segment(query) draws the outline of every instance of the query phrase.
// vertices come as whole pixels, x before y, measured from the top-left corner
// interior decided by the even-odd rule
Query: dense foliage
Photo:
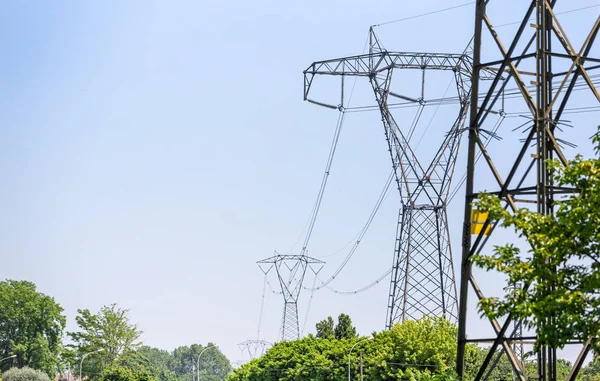
[[[212,347],[204,352],[200,358],[199,367],[200,365],[200,376],[202,381],[220,381],[226,379],[232,368],[228,359],[220,351],[217,347]],[[204,348],[215,344],[209,344],[205,347],[195,344],[188,346],[177,347],[172,354],[173,360],[171,369],[176,375],[182,379],[189,375],[196,365],[198,357]]]
[[[150,347],[148,346],[142,346],[137,350],[135,360],[147,369],[152,375],[155,380],[160,381],[177,381],[178,377],[172,370],[173,364],[173,356],[168,351]]]
[[[512,244],[496,247],[493,255],[477,255],[473,260],[476,265],[488,270],[495,270],[505,274],[514,290],[510,291],[502,298],[486,298],[481,301],[480,310],[488,316],[495,318],[510,314],[515,318],[523,320],[528,327],[535,329],[539,339],[538,344],[561,348],[571,339],[576,338],[585,340],[600,336],[600,320],[597,315],[600,308],[600,205],[600,158],[584,159],[578,156],[566,166],[557,161],[550,162],[554,185],[567,189],[578,189],[578,194],[556,201],[554,205],[554,215],[545,215],[526,209],[519,210],[514,213],[507,211],[496,196],[484,195],[476,203],[476,208],[481,211],[488,212],[492,221],[499,221],[502,226],[514,229],[520,237],[525,237],[530,243],[532,248],[526,255]],[[600,154],[600,136],[596,135],[593,140],[596,145],[596,154]],[[527,285],[526,291],[520,285]]]
[[[14,354],[18,355],[13,364],[21,368],[27,366],[42,370],[49,374],[53,371],[60,348],[63,332],[67,319],[62,315],[63,309],[52,297],[37,292],[35,284],[25,281],[6,280],[0,283],[0,359]],[[0,369],[8,369],[14,362],[7,361],[0,364]]]
[[[419,321],[408,321],[394,326],[391,330],[377,333],[368,338],[318,338],[311,336],[295,341],[277,343],[263,356],[243,366],[230,376],[229,381],[312,380],[345,380],[348,376],[348,353],[353,345],[350,364],[351,372],[355,375],[359,373],[360,353],[363,357],[364,380],[415,380],[452,379],[456,350],[456,328],[446,320],[439,318],[425,318]]]
[[[139,368],[133,367],[125,367],[121,366],[111,365],[103,370],[102,375],[101,373],[100,381],[155,381],[148,371]]]
[[[2,374],[3,381],[49,381],[48,375],[44,372],[27,367],[21,368],[12,368]]]
[[[332,317],[330,316],[326,319],[321,321],[316,324],[316,338],[333,339],[349,339],[357,337],[356,328],[352,324],[351,318],[346,314],[343,313],[338,316],[338,322],[336,326]]]
[[[582,381],[600,381],[600,358],[596,358],[587,365],[587,366],[583,368],[581,372],[580,377]]]
[[[335,324],[333,319],[330,315],[327,319],[321,321],[316,324],[316,337],[326,339],[333,339],[335,334],[334,331]]]
[[[201,381],[221,381],[225,379],[232,369],[230,362],[220,350],[213,343],[206,346],[195,344],[188,346],[179,347],[172,352],[146,346],[142,346],[136,351],[126,357],[126,360],[120,362],[120,366],[125,366],[129,368],[140,369],[149,373],[155,381],[188,381],[193,374],[196,378],[198,373],[197,364],[201,367],[199,372]],[[202,355],[198,364],[198,357],[202,351],[207,348]]]
[[[119,308],[114,304],[102,307],[96,314],[87,309],[79,310],[76,319],[78,331],[68,333],[72,341],[71,345],[63,346],[62,342],[66,319],[62,314],[63,310],[52,298],[36,291],[36,287],[32,282],[8,280],[0,283],[0,359],[5,359],[0,364],[4,372],[0,381],[48,381],[48,377],[66,381],[79,374],[81,359],[86,355],[81,372],[84,379],[103,381],[189,381],[198,356],[205,347],[200,345],[182,346],[171,352],[142,345],[140,340],[141,332],[136,325],[130,322],[128,310]],[[229,361],[216,346],[206,351],[200,359],[200,376],[203,381],[223,381],[232,369]],[[6,358],[16,354],[14,359]],[[70,370],[71,378],[67,377]]]
[[[68,347],[80,358],[87,353],[98,352],[87,357],[83,365],[83,374],[90,375],[98,375],[108,366],[130,361],[128,357],[141,345],[139,338],[142,332],[134,324],[130,323],[128,316],[128,310],[120,309],[114,304],[102,307],[98,313],[94,314],[87,309],[79,310],[76,319],[79,331],[67,333],[74,343]]]

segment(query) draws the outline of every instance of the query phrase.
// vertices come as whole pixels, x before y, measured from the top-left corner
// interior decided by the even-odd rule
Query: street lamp
[[[8,357],[1,359],[0,360],[1,363],[2,361],[10,359],[15,358],[17,357],[16,353],[15,355],[12,355]]]
[[[200,358],[205,351],[209,349],[214,348],[217,346],[215,345],[210,345],[206,347],[205,347],[200,353],[197,359],[197,381],[200,381],[199,374],[200,374],[199,369],[199,362]]]
[[[350,356],[353,349],[356,345],[362,342],[372,339],[372,337],[371,337],[364,339],[360,340],[353,345],[350,350],[348,354],[348,381],[351,381],[351,371],[350,367],[351,365],[351,360]]]
[[[81,360],[80,365],[80,376],[79,381],[82,381],[82,365],[85,358],[90,355],[96,353],[103,351],[103,349],[100,349],[98,350],[84,354]]]

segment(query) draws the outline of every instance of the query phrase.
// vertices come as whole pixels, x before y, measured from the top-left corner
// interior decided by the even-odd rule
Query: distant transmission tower
[[[264,340],[248,340],[238,344],[238,346],[243,352],[247,353],[250,359],[251,360],[258,357],[262,356],[265,352],[272,344]]]
[[[363,77],[369,79],[380,111],[401,201],[401,208],[399,214],[386,320],[387,328],[400,321],[407,319],[419,319],[424,315],[444,316],[453,322],[457,320],[457,293],[450,245],[447,213],[446,209],[461,136],[468,111],[472,65],[470,54],[403,53],[387,51],[382,47],[372,28],[369,32],[370,49],[368,54],[315,62],[304,72],[304,99],[315,104],[344,111],[344,77]],[[424,162],[424,158],[418,158],[413,148],[414,144],[411,140],[419,115],[412,126],[398,126],[391,110],[402,106],[416,107],[421,112],[427,106],[442,104],[445,100],[426,100],[424,94],[426,71],[453,71],[458,96],[456,102],[459,106],[458,114],[445,131],[442,143],[431,161]],[[310,99],[309,94],[315,77],[321,75],[341,77],[341,101],[338,106]],[[410,97],[392,89],[392,74],[410,70],[415,71],[422,81],[421,98]],[[392,105],[391,96],[397,103]]]
[[[302,250],[302,254],[298,255],[282,255],[275,251],[274,256],[268,258],[257,262],[264,273],[267,274],[274,268],[278,278],[284,300],[284,309],[281,330],[281,338],[283,341],[299,339],[300,335],[298,308],[298,301],[307,270],[310,269],[316,276],[322,267],[324,262],[308,256],[304,254],[306,250]]]
[[[511,342],[536,341],[536,336],[510,335],[510,329],[515,317],[510,314],[503,319],[489,319],[491,334],[483,336],[480,330],[467,336],[468,319],[478,320],[478,314],[468,309],[468,298],[471,293],[479,300],[486,296],[471,267],[472,255],[491,250],[489,240],[505,237],[488,221],[474,230],[476,221],[472,203],[482,192],[498,195],[510,213],[524,207],[546,215],[553,215],[556,201],[577,193],[578,189],[570,189],[554,183],[548,160],[556,159],[568,166],[566,148],[573,145],[563,139],[568,135],[561,130],[569,123],[563,118],[568,114],[579,113],[583,110],[597,110],[600,102],[600,93],[596,87],[598,80],[589,73],[600,68],[600,56],[591,49],[600,30],[600,15],[591,21],[591,28],[577,47],[573,45],[558,17],[557,3],[573,5],[574,1],[544,0],[521,1],[523,19],[512,29],[499,31],[494,22],[502,13],[488,0],[476,0],[474,58],[468,156],[460,292],[457,373],[462,378],[465,374],[466,343],[489,343],[486,356],[476,368],[475,381],[483,380],[495,364],[492,359],[500,347],[507,356],[518,380],[536,379],[542,381],[557,381],[557,349],[541,346],[537,354],[537,375],[526,375],[521,371],[518,352]],[[488,147],[482,143],[482,136],[490,124],[490,114],[495,104],[502,100],[505,89],[513,94],[514,102],[524,109],[521,118],[523,124],[516,128],[517,133],[506,132],[511,139],[500,147]],[[585,343],[566,381],[575,380],[591,348],[592,340]],[[482,70],[492,70],[497,73],[491,81],[482,82],[480,76]],[[526,293],[530,285],[524,284],[521,291]],[[574,130],[571,135],[582,134],[581,130]],[[586,107],[585,100],[591,102],[592,106]],[[484,158],[478,166],[477,157]],[[586,91],[574,94],[578,90]]]
[[[263,316],[266,294],[266,289],[268,282],[268,274],[265,272],[261,300],[260,313],[259,317],[257,333],[256,339],[247,340],[238,344],[238,347],[244,352],[248,353],[250,360],[262,356],[265,352],[272,344],[264,340],[260,340],[261,334],[262,320]]]

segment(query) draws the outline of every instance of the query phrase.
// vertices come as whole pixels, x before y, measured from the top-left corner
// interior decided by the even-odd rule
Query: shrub
[[[48,376],[46,373],[27,367],[22,368],[12,368],[2,374],[3,381],[50,381]]]
[[[129,367],[125,367],[113,365],[114,366],[110,366],[104,370],[101,376],[101,381],[154,381],[153,377],[149,373],[143,369],[137,369]]]

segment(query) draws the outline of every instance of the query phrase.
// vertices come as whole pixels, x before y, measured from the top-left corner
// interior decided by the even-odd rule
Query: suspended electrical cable
[[[416,113],[408,133],[408,141],[410,144],[410,142],[418,124],[422,115],[423,111],[425,107],[425,102],[421,101],[419,105],[419,108]]]
[[[257,333],[257,340],[260,339],[260,335],[262,323],[263,314],[265,301],[266,293],[267,279],[268,273],[265,273],[264,276],[263,287],[262,291],[261,304],[260,309],[258,326]]]
[[[428,107],[442,105],[451,105],[460,103],[460,98],[456,97],[449,97],[445,98],[426,99],[424,107]],[[345,109],[346,113],[365,112],[379,112],[379,105],[370,105],[368,106],[357,106]],[[404,102],[390,103],[388,107],[390,109],[412,108],[421,106],[410,101]],[[506,99],[515,99],[521,97],[521,93],[519,88],[504,89]],[[583,78],[579,78],[577,81],[573,91],[578,91],[585,90],[588,85]],[[535,90],[536,86],[525,86],[529,90]],[[552,85],[560,85],[561,81],[554,81]],[[591,75],[590,78],[598,78],[600,75]],[[600,81],[591,81],[595,85],[600,84]],[[481,93],[482,97],[488,93]]]
[[[393,268],[391,268],[388,270],[382,275],[374,281],[370,283],[363,287],[353,291],[340,291],[335,289],[328,285],[326,288],[333,292],[337,294],[346,295],[355,295],[361,293],[370,289],[378,284],[390,274],[393,270]]]
[[[345,258],[340,266],[336,270],[331,277],[330,277],[325,281],[320,283],[319,287],[308,288],[304,288],[310,290],[319,290],[323,288],[336,278],[338,274],[342,271],[354,254],[368,230],[373,220],[387,196],[387,195],[391,188],[394,178],[394,171],[392,171],[389,176],[382,191],[379,196],[378,200],[367,221],[363,227],[356,241],[346,257]]]
[[[303,327],[301,332],[301,336],[303,336],[305,331],[306,326],[308,319],[309,314],[313,299],[315,290],[315,286],[317,279],[317,275],[316,273],[313,280],[313,284],[311,288],[311,291],[308,305],[303,324]]]
[[[414,149],[416,150],[419,146],[425,135],[432,123],[436,115],[439,110],[441,104],[438,104],[438,105],[433,114],[428,124],[424,130],[421,136]],[[449,83],[442,97],[442,101],[446,96],[447,92],[449,91],[450,87],[454,81],[454,78],[452,78]]]
[[[333,161],[345,117],[345,112],[341,111],[339,115],[329,153],[326,166],[316,201],[313,209],[311,218],[305,239],[302,248],[302,253],[305,253],[313,231],[323,198]]]
[[[470,2],[468,3],[467,3],[450,7],[429,12],[412,16],[407,17],[400,19],[394,20],[373,25],[373,27],[377,27],[387,25],[404,21],[410,20],[427,16],[444,12],[464,7],[475,4],[475,2]]]
[[[281,295],[284,294],[280,291],[275,291],[272,286],[270,282],[267,279],[267,285],[268,285],[271,292],[272,293],[277,295]]]
[[[597,4],[584,7],[583,7],[555,13],[557,15],[562,15],[566,14],[585,10],[597,7],[600,7],[600,4]],[[496,28],[506,27],[507,26],[520,24],[523,22],[521,21],[514,21],[516,22],[511,22],[494,26]],[[532,18],[528,21],[532,21],[536,18]]]
[[[325,188],[326,187],[335,153],[344,121],[346,116],[345,107],[343,103],[343,94],[342,97],[342,104],[340,104],[340,112],[336,126],[336,128],[325,170],[317,198],[313,210],[309,219],[308,230],[303,244],[302,251],[303,255],[306,252],[308,244],[310,241],[316,220],[324,194]],[[354,92],[358,77],[355,77],[353,85],[347,102],[348,106],[351,102]],[[363,49],[363,55],[366,50],[369,41],[367,37]],[[343,93],[343,83],[342,85],[342,95]],[[294,248],[297,243],[293,246]]]

